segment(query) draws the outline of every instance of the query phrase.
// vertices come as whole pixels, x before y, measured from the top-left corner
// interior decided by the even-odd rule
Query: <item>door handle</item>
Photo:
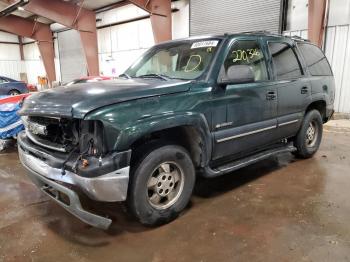
[[[266,96],[266,100],[275,100],[277,97],[277,95],[275,91],[271,91],[267,92]]]
[[[302,87],[301,90],[301,94],[307,94],[308,92],[308,87]]]

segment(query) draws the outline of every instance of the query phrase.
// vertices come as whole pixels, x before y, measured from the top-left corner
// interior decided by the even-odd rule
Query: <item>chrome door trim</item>
[[[279,123],[278,126],[283,126],[295,123],[299,121],[297,118],[296,120],[288,121],[283,123]]]
[[[265,128],[259,129],[252,131],[236,135],[220,139],[217,140],[217,143],[219,143],[234,139],[250,135],[258,133],[269,130],[276,128],[277,128],[277,125],[273,125],[275,126],[270,126]]]

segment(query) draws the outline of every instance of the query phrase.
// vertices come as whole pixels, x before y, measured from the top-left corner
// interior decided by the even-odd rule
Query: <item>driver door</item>
[[[270,80],[270,76],[265,52],[260,40],[256,37],[237,39],[233,41],[221,69],[219,78],[225,78],[225,75],[230,66],[239,65],[248,65],[251,69],[255,79],[249,82],[235,84],[233,80],[232,83],[217,88],[213,96],[215,104],[225,108],[225,115],[220,115],[213,113],[214,145],[213,156],[213,161],[228,156],[234,156],[241,157],[264,146],[274,142],[278,138],[277,131],[277,101],[278,99],[276,86]]]

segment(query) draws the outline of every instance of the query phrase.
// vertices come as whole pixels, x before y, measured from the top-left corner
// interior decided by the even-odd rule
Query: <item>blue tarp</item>
[[[10,103],[6,103],[4,104],[0,104],[0,139],[4,139],[13,137],[17,135],[20,131],[24,130],[24,127],[21,121],[19,115],[18,117],[17,112],[20,108],[20,106],[17,102],[16,104]]]

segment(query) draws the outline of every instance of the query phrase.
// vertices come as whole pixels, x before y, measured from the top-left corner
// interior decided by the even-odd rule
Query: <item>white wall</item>
[[[152,29],[151,24],[149,19],[145,19],[125,24],[104,28],[98,30],[99,59],[100,65],[100,70],[103,75],[114,76],[118,75],[122,72],[147,49],[154,44]],[[119,22],[148,15],[148,13],[134,5],[127,5],[122,7],[98,14],[96,18],[102,20],[96,24],[97,26],[101,26]]]
[[[172,18],[172,35],[173,39],[178,39],[182,38],[189,37],[190,34],[189,29],[190,28],[189,23],[190,17],[189,6],[189,2],[188,0],[185,0],[176,2],[172,3],[173,7],[173,8],[177,8],[180,10],[177,12],[173,13]]]
[[[143,53],[149,48],[154,45],[153,33],[150,19],[145,19],[137,21],[105,28],[98,30],[99,55],[100,65],[100,70],[104,75],[115,76],[123,72]],[[97,18],[102,20],[96,24],[100,26],[136,18],[148,15],[148,13],[133,5],[127,5],[120,8],[97,14]],[[172,23],[173,39],[188,37],[189,35],[189,5],[187,0],[184,0],[173,3],[173,8],[179,8],[180,11],[173,13]]]
[[[0,31],[0,41],[5,42],[14,42],[18,43],[18,36],[8,33]]]
[[[98,31],[99,52],[100,66],[100,70],[105,75],[117,75],[121,73],[147,49],[154,44],[153,35],[149,19],[145,20],[142,20],[130,23],[102,29]]]
[[[25,72],[25,66],[23,62],[19,61],[4,60],[0,60],[0,75],[3,76],[11,78],[11,79],[20,80],[20,74],[21,72]],[[0,49],[1,51],[1,46]]]
[[[16,44],[0,44],[0,60],[3,61],[17,61],[21,59],[20,54],[19,46]]]
[[[4,32],[0,32],[0,41],[7,42],[13,42],[18,44],[0,44],[0,75],[9,77],[20,81],[20,73],[27,73],[28,82],[32,84],[37,84],[37,77],[46,75],[44,67],[40,57],[40,53],[36,43],[32,43],[23,45],[24,61],[21,60],[20,50],[18,36]],[[23,42],[26,43],[32,42],[33,40],[25,38]]]
[[[24,64],[25,72],[27,73],[28,81],[29,83],[38,85],[38,76],[42,77],[46,76],[46,72],[42,61],[39,49],[37,43],[33,43],[33,40],[29,39],[24,39],[23,43],[28,43],[23,46],[24,60],[25,58]],[[56,78],[58,82],[60,79],[60,68],[58,56],[57,46],[57,41],[55,38],[54,42],[55,54],[55,60]]]
[[[302,30],[307,29],[308,25],[308,0],[290,0],[288,1],[287,22],[287,29],[288,31],[297,30]]]
[[[25,71],[24,65],[25,64],[21,62],[20,56],[20,52],[19,45],[15,44],[0,44],[0,76],[4,76],[18,80],[20,79],[20,73]],[[0,32],[0,41],[5,42],[14,42],[18,43],[18,37],[14,35],[3,32]]]
[[[13,44],[0,44],[0,75],[15,79],[20,81],[20,73],[27,73],[28,83],[34,84],[38,84],[38,76],[46,76],[45,68],[44,67],[37,44],[35,43],[31,43],[23,45],[24,61],[21,61],[19,45]],[[56,76],[58,80],[60,77],[59,63],[57,57],[55,60],[56,72]],[[9,41],[10,38],[3,38],[2,32],[0,32],[0,41]],[[18,40],[17,36],[11,35],[13,40]],[[28,40],[26,42],[31,42],[34,40]]]
[[[350,35],[350,0],[330,0],[328,26],[326,30],[326,37],[323,49],[332,67],[336,83],[336,90],[335,109],[337,112],[350,113]],[[297,35],[307,39],[307,7],[306,11],[302,8],[298,7],[299,12],[287,12],[293,16],[288,18],[288,19],[293,27],[289,27],[289,31],[284,33],[288,35]],[[302,4],[304,0],[292,0],[291,2]],[[306,26],[305,23],[305,12],[306,12]]]
[[[289,3],[287,15],[287,31],[304,30],[308,28],[308,0],[290,0]],[[345,25],[350,24],[350,0],[329,0],[329,9],[328,26],[334,26]]]
[[[103,75],[116,76],[123,72],[144,52],[154,44],[153,34],[150,19],[145,19],[137,21],[119,25],[98,30],[98,43],[99,49],[100,70]],[[27,44],[23,45],[25,62],[20,60],[20,53],[19,46],[14,44],[0,44],[0,75],[4,75],[12,78],[19,79],[21,71],[27,73],[28,83],[37,84],[38,76],[46,76],[38,47],[36,43],[32,43],[33,39],[24,38],[22,42]],[[97,14],[97,18],[102,20],[96,26],[101,26],[149,15],[148,13],[134,5],[127,5],[122,7]],[[183,38],[189,36],[189,0],[181,0],[173,3],[173,8],[177,8],[181,10],[172,14],[173,24],[172,22],[173,39]],[[0,32],[0,41],[14,42],[18,42],[18,36]],[[60,70],[57,40],[55,40],[55,56],[56,74],[57,80],[60,80]]]
[[[345,25],[350,24],[350,1],[348,0],[330,0],[329,16],[328,25],[330,26]]]
[[[41,58],[37,43],[31,43],[23,46],[24,57],[25,61],[25,66],[27,74],[28,82],[33,84],[37,84],[38,80],[38,76],[45,76],[46,74],[45,69],[41,60]]]

